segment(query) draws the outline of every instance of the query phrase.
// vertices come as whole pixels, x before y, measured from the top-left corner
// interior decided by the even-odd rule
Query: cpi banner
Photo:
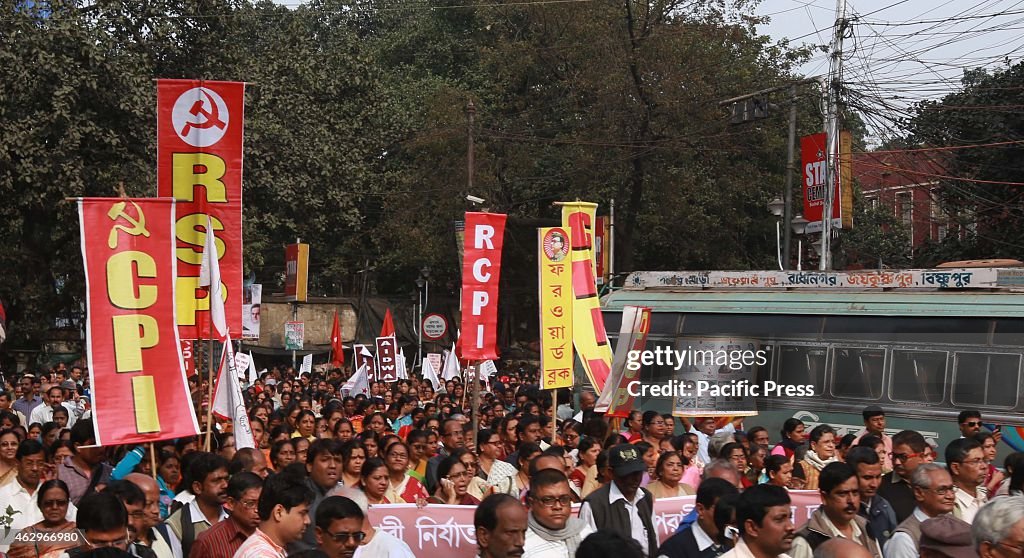
[[[650,327],[651,309],[647,307],[627,306],[623,308],[621,325],[610,376],[594,409],[604,413],[608,416],[626,418],[633,409],[635,396],[631,395],[630,384],[638,381],[640,377],[641,362],[635,356],[645,349],[646,342]],[[637,393],[634,388],[631,393]],[[630,358],[631,353],[635,358]]]
[[[600,308],[595,277],[595,264],[592,251],[594,226],[597,204],[585,202],[562,202],[562,228],[570,233],[573,300],[573,343],[590,381],[598,393],[602,391],[611,368],[612,356]]]
[[[477,555],[476,536],[473,519],[477,506],[465,506],[429,504],[422,509],[413,504],[372,505],[369,510],[369,519],[375,527],[403,540],[416,556],[444,556],[448,558],[471,558]],[[661,544],[671,536],[684,518],[695,506],[695,496],[656,499],[654,503],[652,522]],[[821,504],[820,497],[817,491],[789,491],[792,518],[797,527],[801,527]],[[577,517],[580,505],[576,503],[572,509],[572,515]]]
[[[174,240],[175,204],[173,199],[117,199],[94,198],[78,200],[84,269],[86,278],[87,352],[93,397],[94,430],[97,445],[130,444],[196,435],[199,430],[186,380],[180,342],[175,324],[175,271]]]
[[[209,216],[215,234],[224,294],[227,326],[236,336],[242,329],[242,157],[244,83],[189,80],[158,80],[157,102],[158,164],[157,173],[158,195],[178,199],[177,220],[173,227],[177,240],[177,319],[182,338],[195,339],[208,337],[209,301],[206,289],[199,288],[199,276]]]
[[[498,299],[503,237],[506,215],[474,212],[466,212],[465,226],[462,291],[461,350],[460,358],[467,360],[485,360],[498,358],[496,344]]]
[[[541,389],[573,387],[573,340],[571,265],[569,254],[569,241],[567,232],[561,228],[538,228],[539,297],[540,303]]]

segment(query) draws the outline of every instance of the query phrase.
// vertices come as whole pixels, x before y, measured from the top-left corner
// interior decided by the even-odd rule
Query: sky
[[[965,68],[1005,66],[1007,60],[1013,65],[1024,57],[1024,0],[847,0],[847,17],[854,19],[851,37],[844,39],[844,61],[843,82],[860,104],[868,108],[866,118],[870,127],[882,138],[899,132],[898,117],[907,114],[907,106],[924,99],[937,99],[959,88],[959,81]],[[770,17],[770,23],[758,27],[758,32],[776,39],[789,38],[793,44],[829,44],[836,15],[836,0],[764,0],[754,13]],[[828,54],[820,53],[800,69],[807,76],[828,74]]]

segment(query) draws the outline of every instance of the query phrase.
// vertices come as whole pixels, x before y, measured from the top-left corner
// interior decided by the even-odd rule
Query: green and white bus
[[[776,441],[783,422],[793,416],[809,425],[831,424],[842,435],[859,431],[863,425],[861,410],[871,404],[885,408],[889,435],[904,429],[918,430],[941,452],[948,441],[959,437],[956,415],[967,408],[981,411],[985,425],[999,425],[1004,433],[1001,456],[1024,447],[1024,416],[1024,399],[1021,395],[1024,354],[1024,268],[950,268],[919,270],[846,272],[771,271],[725,272],[637,272],[628,276],[624,287],[602,297],[602,308],[609,337],[617,338],[624,305],[646,306],[652,309],[647,349],[686,347],[696,340],[711,338],[740,339],[765,351],[768,363],[755,367],[756,381],[814,385],[814,397],[757,398],[758,416],[747,419],[747,426],[764,425]],[[640,371],[642,383],[672,381],[675,369],[668,366],[646,366]],[[642,398],[640,406],[668,413],[673,403],[670,398]]]

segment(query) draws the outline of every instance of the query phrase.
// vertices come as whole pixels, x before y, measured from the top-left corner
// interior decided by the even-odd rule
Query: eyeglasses
[[[966,460],[961,462],[963,466],[964,465],[976,466],[981,465],[986,463],[984,459],[973,459],[971,460]]]
[[[968,421],[970,422],[965,422],[964,424],[969,427],[976,427],[981,426],[982,423],[979,421]]]
[[[343,543],[348,540],[351,539],[360,544],[364,539],[366,535],[363,531],[349,532],[330,533],[328,530],[324,533],[337,543]]]
[[[568,495],[564,495],[559,497],[548,496],[537,498],[532,498],[536,501],[540,502],[544,507],[553,508],[556,503],[563,507],[567,507],[571,505],[573,499]]]
[[[471,468],[475,468],[477,467],[477,463],[476,461],[473,461],[469,462],[462,462],[463,466],[464,466],[468,469]]]
[[[242,500],[238,502],[246,509],[252,510],[256,508],[258,504],[258,500]]]
[[[905,462],[911,459],[924,456],[924,453],[889,453],[890,458],[894,461],[900,461]]]
[[[1009,544],[1005,542],[1001,541],[995,544],[998,546],[1002,546],[1007,548],[1012,549],[1019,555],[1024,555],[1024,547],[1016,545]]]
[[[954,486],[950,485],[942,486],[932,488],[918,487],[920,488],[931,491],[940,496],[944,496],[954,494]]]
[[[462,471],[464,472],[450,474],[447,478],[450,480],[453,480],[463,478],[470,478],[474,475],[467,471]]]
[[[40,503],[42,508],[59,507],[66,507],[69,503],[69,499],[57,499],[53,500],[45,500]]]

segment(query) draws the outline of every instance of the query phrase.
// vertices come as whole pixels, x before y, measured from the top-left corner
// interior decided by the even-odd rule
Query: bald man
[[[872,554],[863,546],[852,541],[838,537],[834,537],[823,543],[816,548],[813,553],[813,558],[872,558]]]
[[[169,527],[161,521],[159,506],[160,491],[157,482],[150,476],[139,473],[129,473],[124,479],[138,486],[145,495],[144,522],[146,529],[137,534],[137,542],[152,549],[158,558],[183,558],[180,544],[176,537],[170,536]]]

